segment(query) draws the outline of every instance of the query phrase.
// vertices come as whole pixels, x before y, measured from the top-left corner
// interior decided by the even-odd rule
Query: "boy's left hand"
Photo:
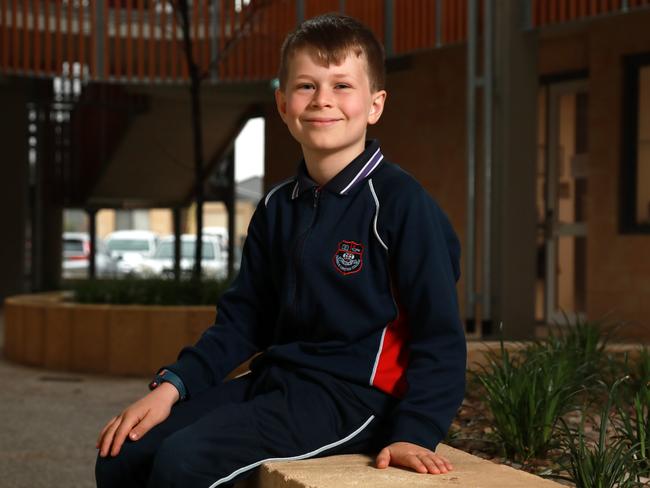
[[[412,443],[404,442],[395,442],[381,450],[376,459],[376,467],[380,469],[386,468],[390,465],[411,468],[419,473],[444,474],[454,469],[451,463],[445,458],[428,449],[422,447]]]

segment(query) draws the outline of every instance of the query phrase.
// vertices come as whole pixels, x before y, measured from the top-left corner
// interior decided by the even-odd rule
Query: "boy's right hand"
[[[165,420],[169,416],[172,406],[179,398],[179,392],[171,383],[164,382],[144,397],[129,406],[119,415],[111,419],[104,427],[99,435],[96,446],[100,450],[99,455],[104,458],[109,454],[115,457],[119,452],[127,436],[133,441],[138,440],[148,432],[151,428]]]

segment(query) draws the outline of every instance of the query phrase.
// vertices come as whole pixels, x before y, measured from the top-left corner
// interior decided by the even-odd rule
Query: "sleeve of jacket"
[[[418,185],[413,191],[402,193],[403,199],[397,201],[389,215],[392,220],[389,253],[394,283],[397,289],[397,298],[409,324],[409,359],[406,375],[408,387],[406,394],[395,408],[390,442],[406,441],[434,450],[438,443],[443,440],[462,401],[465,389],[466,343],[458,308],[456,283],[460,275],[460,244],[447,217],[429,195]]]
[[[268,235],[265,214],[266,209],[262,200],[255,211],[248,228],[248,234],[244,245],[239,273],[228,290],[222,295],[217,305],[217,313],[215,323],[206,330],[195,345],[182,349],[176,362],[165,367],[178,375],[182,380],[190,397],[223,380],[225,376],[237,366],[257,352],[266,348],[270,341],[276,310],[272,281],[270,276]]]

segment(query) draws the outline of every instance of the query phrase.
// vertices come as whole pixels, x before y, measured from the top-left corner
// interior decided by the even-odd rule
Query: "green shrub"
[[[598,427],[598,438],[590,441],[585,433],[585,421],[586,415],[582,415],[581,421],[578,428],[570,427],[562,418],[561,427],[563,434],[561,445],[565,454],[565,459],[562,464],[568,476],[557,475],[553,477],[567,480],[575,483],[576,488],[631,488],[641,486],[637,473],[638,465],[634,456],[634,446],[625,438],[612,436],[608,439],[608,431],[611,421],[612,407],[618,386],[622,380],[618,380],[610,389],[606,403],[600,412],[600,419],[594,422]]]
[[[228,285],[227,281],[204,280],[200,282],[189,280],[178,281],[163,279],[150,279],[128,278],[126,279],[96,280],[84,280],[69,283],[73,292],[74,300],[79,303],[121,304],[164,305],[215,305],[219,297]]]
[[[494,432],[508,458],[525,464],[532,459],[544,457],[548,451],[557,446],[557,438],[554,433],[561,416],[571,410],[573,397],[580,391],[575,382],[575,365],[568,355],[558,355],[546,348],[533,348],[513,357],[505,348],[502,339],[500,351],[487,353],[488,364],[473,374],[485,391],[485,401],[492,415]]]

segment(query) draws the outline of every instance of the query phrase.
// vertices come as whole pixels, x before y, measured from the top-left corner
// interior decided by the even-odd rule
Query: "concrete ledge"
[[[499,465],[445,445],[440,445],[436,451],[449,459],[455,467],[453,472],[443,475],[424,475],[409,471],[392,467],[382,470],[374,469],[374,460],[366,456],[358,455],[344,455],[304,460],[297,462],[277,462],[264,464],[254,478],[237,484],[236,488],[357,488],[361,487],[376,488],[429,488],[454,486],[466,488],[558,488],[564,485],[503,465]]]

